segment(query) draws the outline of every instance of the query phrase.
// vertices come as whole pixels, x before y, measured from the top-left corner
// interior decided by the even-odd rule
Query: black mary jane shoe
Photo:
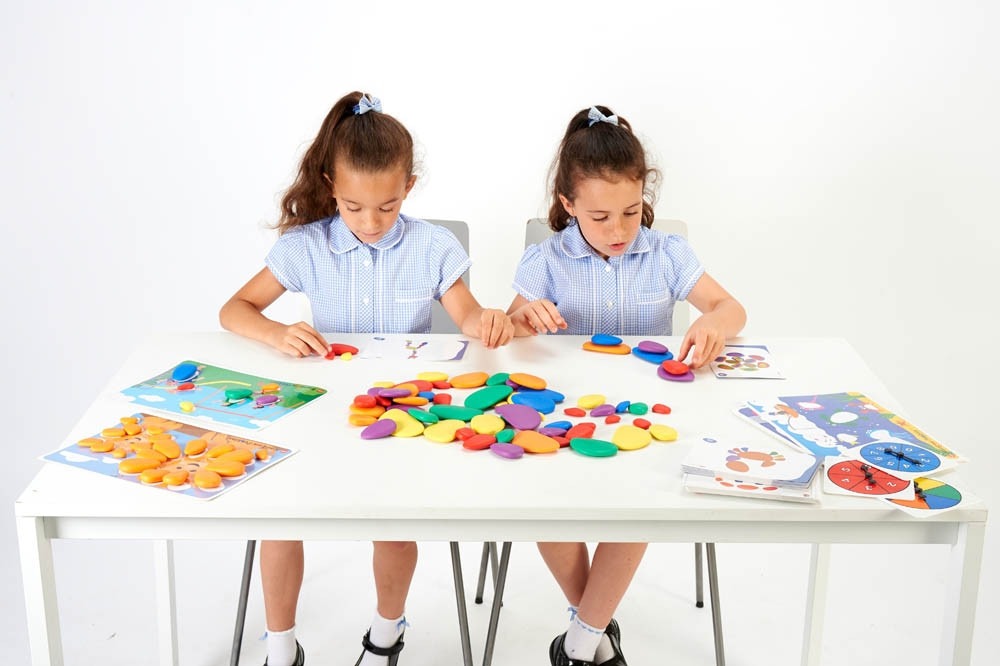
[[[556,637],[550,645],[549,654],[551,666],[595,666],[594,662],[570,658],[565,652],[564,645],[566,634],[564,633]]]
[[[612,619],[606,628],[604,633],[608,635],[612,647],[614,651],[614,656],[610,659],[596,666],[627,666],[620,644],[620,628],[616,620]]]
[[[363,651],[355,665],[356,666],[360,665],[366,651],[379,656],[387,657],[388,661],[388,666],[396,666],[398,659],[398,655],[404,646],[403,636],[402,633],[394,645],[388,648],[384,648],[376,646],[370,642],[370,629],[364,636],[362,640]]]
[[[305,666],[305,660],[304,651],[301,645],[296,640],[296,655],[294,663],[293,661],[293,666]],[[266,659],[263,666],[268,666],[268,663]]]

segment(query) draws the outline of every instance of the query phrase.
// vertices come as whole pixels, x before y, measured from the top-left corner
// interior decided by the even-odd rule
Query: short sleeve
[[[434,225],[430,251],[431,267],[437,266],[440,280],[433,298],[439,301],[448,290],[471,267],[471,260],[461,243],[451,231],[444,227],[438,225]]]
[[[555,302],[552,277],[546,260],[540,245],[530,245],[525,251],[516,269],[512,286],[515,291],[529,301],[545,299]]]
[[[269,252],[265,260],[265,264],[279,282],[290,292],[299,292],[303,290],[303,283],[301,273],[301,267],[310,265],[311,262],[305,247],[303,230],[299,228],[293,228],[280,236]]]
[[[700,277],[704,274],[705,270],[688,241],[680,235],[670,234],[666,240],[665,248],[671,269],[669,276],[669,288],[678,300],[684,301]]]

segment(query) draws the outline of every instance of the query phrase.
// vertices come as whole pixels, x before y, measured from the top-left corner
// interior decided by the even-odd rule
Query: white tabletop
[[[762,534],[747,522],[823,524],[850,523],[857,542],[896,540],[877,524],[908,523],[903,541],[938,541],[930,535],[944,523],[984,521],[987,509],[980,503],[918,521],[878,500],[826,494],[818,505],[686,493],[681,486],[680,464],[697,435],[712,433],[766,439],[732,413],[744,399],[781,395],[858,391],[920,425],[920,414],[908,414],[843,339],[792,339],[736,340],[744,344],[767,344],[786,380],[717,379],[706,366],[690,384],[659,380],[653,365],[632,357],[582,351],[580,336],[550,336],[517,340],[500,350],[487,350],[473,341],[462,361],[294,359],[228,332],[161,334],[143,341],[63,442],[52,442],[52,451],[116,423],[120,416],[143,410],[128,402],[117,392],[189,359],[275,379],[324,387],[330,392],[260,432],[239,434],[299,450],[297,454],[213,500],[202,501],[47,462],[15,504],[17,516],[108,519],[108,536],[171,538],[404,538],[432,540],[528,540],[549,539],[702,541],[706,524],[715,524],[714,541],[802,540],[802,533]],[[647,419],[676,427],[681,438],[606,458],[587,458],[568,449],[508,461],[488,451],[470,452],[457,443],[439,444],[420,437],[365,441],[347,420],[350,401],[377,380],[404,381],[431,369],[454,375],[465,372],[527,372],[544,378],[567,398],[547,420],[563,419],[561,409],[587,393],[603,393],[611,403],[627,400],[671,405],[671,415],[648,414]],[[337,335],[327,339],[363,347],[369,336]],[[63,520],[56,536],[77,537],[73,520]],[[614,426],[600,425],[596,436],[610,436]],[[452,390],[457,405],[470,391]],[[661,338],[673,350],[680,338]]]

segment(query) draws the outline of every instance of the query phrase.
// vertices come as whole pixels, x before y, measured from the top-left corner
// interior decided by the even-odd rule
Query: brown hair
[[[414,160],[413,139],[406,129],[395,117],[373,110],[359,114],[354,111],[364,95],[355,90],[336,102],[325,118],[316,137],[304,154],[295,180],[282,197],[281,213],[277,228],[279,233],[337,214],[337,201],[332,196],[330,183],[335,179],[335,164],[339,162],[359,171],[370,173],[401,167],[408,177],[413,173]]]
[[[552,200],[548,217],[549,227],[556,232],[567,228],[570,216],[559,200],[559,194],[574,201],[576,184],[584,178],[598,178],[616,180],[623,177],[643,182],[642,226],[652,227],[654,217],[655,187],[659,179],[659,172],[647,164],[646,153],[627,120],[618,115],[616,124],[601,121],[593,122],[589,119],[590,107],[577,112],[569,123],[552,166]],[[595,106],[597,110],[609,118],[613,113],[607,106]]]

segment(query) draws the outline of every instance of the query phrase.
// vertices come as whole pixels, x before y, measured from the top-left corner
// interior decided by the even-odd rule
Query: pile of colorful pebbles
[[[596,334],[583,343],[583,349],[587,351],[624,355],[631,354],[640,359],[657,365],[657,375],[662,379],[678,382],[686,382],[693,381],[694,375],[689,366],[674,359],[674,356],[664,344],[651,340],[642,340],[633,349],[624,343],[621,338],[608,334]]]
[[[170,429],[180,424],[151,417],[126,416],[115,426],[103,429],[99,435],[79,440],[78,445],[94,453],[105,454],[120,460],[118,468],[120,474],[126,476],[138,476],[141,482],[151,485],[161,485],[174,490],[184,490],[192,485],[203,490],[221,489],[224,478],[236,479],[244,476],[247,467],[260,460],[267,460],[270,454],[266,448],[251,448],[233,443],[227,435],[212,433],[220,441],[211,441],[201,438],[190,438],[181,446]]]
[[[526,373],[502,373],[471,372],[449,377],[438,371],[418,374],[416,379],[401,383],[381,382],[355,397],[350,407],[349,423],[363,428],[361,438],[368,440],[389,437],[422,437],[438,443],[460,442],[468,450],[489,450],[504,458],[520,458],[525,453],[553,453],[566,446],[585,456],[604,457],[614,455],[620,450],[637,450],[655,441],[672,441],[677,439],[677,431],[665,424],[654,424],[644,417],[650,412],[666,416],[671,410],[667,405],[625,401],[613,404],[600,394],[585,395],[577,400],[576,406],[563,408],[563,413],[569,417],[601,419],[608,425],[619,424],[609,441],[594,438],[598,422],[559,420],[543,423],[545,415],[552,414],[565,399],[563,394],[548,387],[545,379]],[[472,390],[465,395],[461,405],[453,404],[452,389]],[[630,424],[621,423],[623,417],[635,417]]]

